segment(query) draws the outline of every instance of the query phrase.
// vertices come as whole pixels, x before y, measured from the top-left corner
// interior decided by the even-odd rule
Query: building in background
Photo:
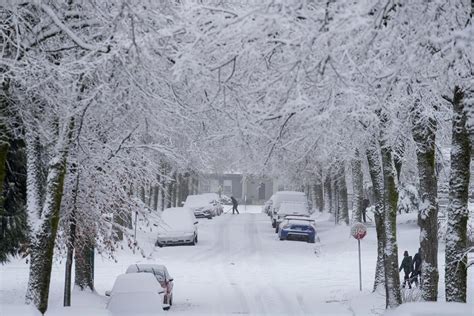
[[[228,196],[233,196],[238,200],[240,204],[262,204],[271,197],[276,190],[275,182],[271,179],[263,177],[248,176],[244,177],[242,173],[225,173],[223,174],[209,174],[200,176],[199,181],[198,193],[221,193]]]

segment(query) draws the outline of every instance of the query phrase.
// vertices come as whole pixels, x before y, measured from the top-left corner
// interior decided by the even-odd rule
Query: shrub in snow
[[[421,300],[421,290],[418,288],[415,287],[411,289],[402,289],[401,293],[402,297],[402,301],[403,303],[416,302],[420,302]]]

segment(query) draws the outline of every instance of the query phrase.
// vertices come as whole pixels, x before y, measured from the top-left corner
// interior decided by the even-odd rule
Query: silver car
[[[156,243],[159,247],[171,245],[185,244],[194,245],[198,242],[198,228],[197,226],[198,222],[192,210],[184,207],[179,207],[175,208],[169,208],[164,210],[161,216],[161,222],[158,228],[158,233]]]

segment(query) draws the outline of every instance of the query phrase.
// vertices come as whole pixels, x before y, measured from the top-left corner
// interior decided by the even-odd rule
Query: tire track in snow
[[[236,266],[237,253],[233,247],[239,241],[234,230],[239,228],[241,220],[240,218],[236,218],[227,222],[227,227],[222,227],[219,231],[219,237],[220,241],[219,246],[220,250],[221,266],[223,270],[223,275],[227,280],[238,301],[240,302],[239,306],[239,311],[234,311],[231,313],[238,313],[249,314],[250,310],[247,298],[239,283],[235,281],[232,275],[235,268],[239,270],[239,265]],[[231,234],[235,237],[231,239]]]
[[[296,296],[297,301],[303,313],[303,314],[308,315],[306,314],[311,314],[306,305],[304,301],[304,299],[300,292]]]
[[[217,229],[211,237],[213,239],[211,245],[189,258],[189,262],[200,262],[214,260],[221,255],[223,248],[223,239],[225,235],[225,230],[228,229],[229,222],[232,222],[232,218],[227,216],[226,215],[223,219],[221,214],[221,217],[214,223],[209,223],[213,226],[217,226]]]

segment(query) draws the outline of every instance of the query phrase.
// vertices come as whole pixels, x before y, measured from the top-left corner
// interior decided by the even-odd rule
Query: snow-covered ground
[[[145,257],[134,255],[128,250],[121,250],[117,255],[117,262],[96,255],[95,279],[96,294],[73,292],[72,303],[74,311],[61,308],[64,277],[64,262],[56,262],[53,268],[49,310],[46,315],[85,315],[81,308],[87,307],[87,315],[104,309],[106,300],[103,293],[112,287],[115,277],[124,272],[129,264],[139,262],[151,262],[164,263],[175,281],[174,304],[169,313],[181,315],[221,315],[238,314],[267,315],[299,315],[303,314],[322,315],[380,315],[384,313],[384,296],[380,293],[371,293],[375,267],[376,249],[376,239],[374,227],[369,225],[368,235],[362,242],[362,255],[363,291],[359,293],[357,243],[349,234],[349,227],[335,225],[328,214],[317,216],[317,225],[321,243],[315,244],[293,241],[280,241],[271,226],[269,218],[261,212],[261,206],[240,206],[241,215],[224,214],[212,220],[202,219],[199,224],[199,242],[197,246],[183,246],[154,248],[155,234],[141,232],[138,237],[144,248]],[[23,260],[15,260],[0,267],[0,315],[17,315],[23,304],[28,274],[28,264]],[[416,224],[415,214],[406,214],[399,217],[398,237],[399,257],[407,249],[413,256],[419,246],[418,239],[419,230]],[[444,252],[442,244],[439,253],[440,277],[440,300],[444,300]],[[468,301],[474,302],[472,271],[470,271]]]

